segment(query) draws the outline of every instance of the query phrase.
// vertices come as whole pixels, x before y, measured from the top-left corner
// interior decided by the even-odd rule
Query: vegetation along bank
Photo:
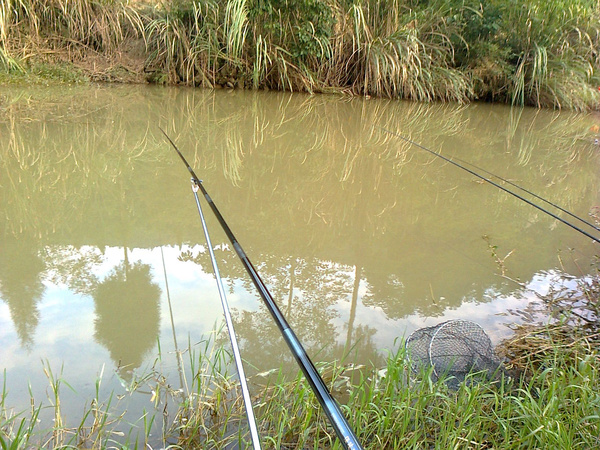
[[[0,4],[0,81],[98,81],[143,82],[214,87],[270,89],[311,92],[338,92],[425,101],[489,101],[580,110],[600,109],[599,73],[600,3],[596,0],[377,0],[3,0]]]
[[[331,391],[344,405],[345,413],[365,449],[413,449],[436,448],[475,449],[563,449],[600,447],[600,337],[598,300],[600,284],[597,271],[593,276],[578,279],[574,289],[561,289],[559,283],[540,299],[539,308],[551,317],[550,323],[518,327],[513,338],[499,346],[510,376],[493,382],[484,382],[475,372],[454,389],[445,377],[432,381],[431,368],[423,373],[414,373],[402,347],[389,355],[385,367],[367,367],[344,363],[332,363],[320,368]],[[47,366],[43,366],[49,378],[48,401],[32,398],[30,411],[15,411],[8,407],[6,387],[0,390],[0,449],[63,448],[149,448],[189,449],[194,448],[249,448],[250,442],[240,393],[234,377],[226,372],[230,358],[226,352],[207,341],[204,347],[186,352],[186,362],[195,374],[181,391],[170,386],[158,369],[160,363],[132,383],[126,395],[93,399],[79,417],[66,417],[60,406],[67,374],[56,374]],[[267,382],[261,374],[251,378],[259,429],[265,449],[317,449],[341,448],[305,379],[299,373],[295,380],[280,376]],[[135,426],[127,422],[116,407],[122,398],[134,395],[147,395],[150,406]],[[38,419],[50,413],[52,426],[43,426]],[[178,405],[170,414],[167,404]],[[97,390],[102,382],[100,377],[96,382]]]

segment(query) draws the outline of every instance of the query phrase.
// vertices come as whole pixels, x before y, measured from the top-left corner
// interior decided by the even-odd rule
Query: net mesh
[[[489,378],[497,377],[502,370],[502,363],[495,357],[491,340],[484,330],[476,323],[464,320],[450,320],[431,327],[422,328],[413,332],[406,341],[406,349],[414,372],[418,372],[424,369],[432,368],[432,375],[435,381],[443,376],[449,376],[457,382],[462,382],[468,373],[475,372],[482,372]]]

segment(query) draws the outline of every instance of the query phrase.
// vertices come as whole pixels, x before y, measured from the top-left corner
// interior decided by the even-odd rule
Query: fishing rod
[[[580,217],[566,209],[554,203],[531,191],[509,180],[504,178],[474,164],[464,160],[457,157],[453,157],[453,160],[472,167],[477,170],[495,178],[516,188],[528,194],[553,207],[599,232],[600,232],[600,227],[593,224]]]
[[[395,132],[382,127],[378,127],[383,131],[440,158],[445,161],[492,185],[524,202],[550,216],[575,230],[596,242],[600,244],[600,239],[594,236],[570,222],[545,209],[520,195],[484,176],[458,163],[454,160],[432,150]],[[489,175],[507,182],[518,187],[517,185],[489,172],[482,170]],[[598,228],[588,223],[583,219],[579,218],[571,212],[569,214],[598,230]],[[547,200],[544,200],[553,206],[558,207]],[[519,187],[523,191],[530,193],[529,191]],[[543,200],[542,197],[536,196]],[[474,167],[474,165],[466,163]]]
[[[192,189],[200,217],[208,248],[221,302],[232,347],[236,366],[240,380],[240,384],[251,436],[252,443],[254,448],[260,450],[261,446],[249,391],[234,328],[219,269],[217,264],[208,230],[198,196],[198,190],[200,185],[196,179],[192,178]]]
[[[267,288],[210,196],[201,181],[196,175],[184,156],[164,130],[160,129],[177,153],[187,168],[193,180],[201,191],[228,238],[231,242],[244,267],[247,271],[288,346],[335,431],[344,448],[349,450],[362,449],[362,447],[335,400],[330,393],[320,375],[297,337],[289,325]]]

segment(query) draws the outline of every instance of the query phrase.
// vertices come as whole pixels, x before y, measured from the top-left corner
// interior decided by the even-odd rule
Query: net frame
[[[452,376],[460,380],[465,378],[468,373],[475,371],[486,371],[494,374],[501,368],[501,364],[495,357],[491,340],[483,328],[475,322],[461,319],[453,319],[428,327],[421,328],[412,332],[404,344],[414,373],[416,373],[425,368],[432,368],[432,374],[436,380],[445,375]]]

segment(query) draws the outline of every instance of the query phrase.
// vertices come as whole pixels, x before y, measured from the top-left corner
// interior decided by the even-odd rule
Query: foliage
[[[264,0],[252,0],[249,10],[249,18],[256,24],[255,29],[256,34],[268,37],[276,45],[287,48],[293,58],[302,60],[311,57],[320,58],[327,57],[328,40],[332,37],[333,33],[334,18],[332,5],[318,0],[293,0],[289,1],[275,0],[270,1]]]
[[[327,92],[332,91],[429,101],[436,100],[465,102],[476,99],[491,100],[542,107],[583,109],[599,107],[600,12],[597,2],[586,0],[563,1],[517,0],[310,0],[172,0],[148,4],[103,0],[5,0],[0,9],[0,67],[11,72],[26,70],[29,61],[56,55],[73,63],[92,54],[108,58],[127,50],[127,41],[140,40],[145,47],[143,68],[149,81],[192,85],[265,88]]]

